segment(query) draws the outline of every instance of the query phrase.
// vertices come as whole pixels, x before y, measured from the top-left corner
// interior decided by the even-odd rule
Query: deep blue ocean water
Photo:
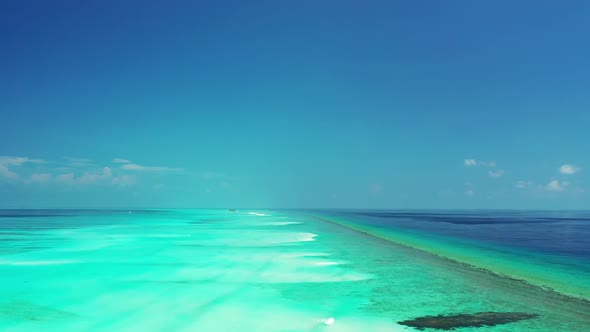
[[[577,297],[590,299],[590,211],[436,211],[398,210],[396,211],[330,211],[326,213],[349,221],[351,226],[389,240],[493,272]]]
[[[572,257],[583,260],[590,260],[590,212],[584,211],[369,211],[345,212],[344,215],[353,215],[362,217],[367,224],[381,227],[404,228],[439,234],[452,237],[463,238],[511,247],[515,247],[552,254]]]

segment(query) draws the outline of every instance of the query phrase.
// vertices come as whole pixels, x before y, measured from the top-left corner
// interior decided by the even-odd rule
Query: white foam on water
[[[319,236],[317,234],[309,233],[302,233],[301,236],[298,241],[304,242],[315,241],[315,237]]]
[[[49,265],[53,265],[72,264],[79,263],[79,261],[73,260],[40,260],[38,261],[0,261],[0,265],[22,266],[34,266]]]
[[[312,263],[313,265],[320,266],[328,266],[339,265],[346,264],[342,262],[328,261],[322,261],[320,262],[316,262]]]
[[[201,238],[185,243],[188,244],[198,245],[235,246],[268,246],[293,243],[314,241],[318,235],[313,233],[301,232],[267,231],[255,231],[241,230],[239,231],[221,231],[219,232],[211,231],[208,237],[201,236]]]
[[[170,269],[154,269],[146,270],[142,269],[128,270],[131,272],[138,271],[124,279],[129,281],[154,280],[159,280],[167,282],[189,282],[212,281],[222,283],[244,283],[248,284],[285,283],[302,282],[300,283],[360,281],[371,278],[374,276],[358,272],[345,264],[349,262],[336,260],[323,260],[325,253],[302,252],[296,253],[284,253],[283,249],[266,247],[258,249],[228,248],[211,250],[207,249],[200,249],[196,253],[194,248],[183,247],[165,252],[157,252],[150,256],[153,261],[164,263],[169,261],[175,256],[177,264]],[[134,263],[141,261],[141,257],[132,257]],[[126,264],[122,260],[120,264]]]
[[[282,226],[298,224],[302,224],[302,222],[268,222],[270,223],[266,223],[266,225],[277,226]]]
[[[249,212],[249,214],[259,216],[270,216],[270,215],[262,213],[254,212]]]
[[[336,320],[332,317],[325,319],[322,321],[324,325],[330,325],[334,324],[335,321]]]
[[[283,254],[284,257],[321,257],[330,256],[333,254],[322,252],[297,252],[299,253],[295,253]]]

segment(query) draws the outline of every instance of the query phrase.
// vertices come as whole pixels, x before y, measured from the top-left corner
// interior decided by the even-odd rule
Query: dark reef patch
[[[423,331],[426,328],[445,330],[450,330],[463,327],[478,327],[500,325],[538,317],[537,314],[517,312],[479,312],[481,313],[469,314],[443,315],[433,316],[424,316],[409,320],[398,322],[399,324],[416,328]]]

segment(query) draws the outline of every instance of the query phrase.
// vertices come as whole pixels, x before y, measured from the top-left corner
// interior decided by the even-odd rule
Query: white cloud
[[[569,184],[569,182],[565,181],[551,180],[544,188],[545,190],[550,191],[563,191]]]
[[[4,178],[11,179],[16,179],[20,176],[15,172],[10,170],[8,167],[9,166],[19,167],[20,166],[27,163],[44,163],[44,161],[40,159],[33,159],[26,157],[2,156],[0,156],[0,176]]]
[[[466,196],[474,196],[475,194],[475,192],[471,189],[466,190],[464,193]]]
[[[16,179],[18,178],[18,174],[9,170],[7,167],[1,164],[0,165],[0,177],[2,177],[8,179]]]
[[[129,163],[121,166],[121,169],[134,171],[157,172],[180,172],[184,170],[181,168],[174,168],[162,166],[145,166],[137,164]]]
[[[101,173],[86,172],[75,180],[79,184],[87,185],[88,184],[95,184],[102,181],[110,179],[112,176],[112,171],[109,167],[105,167],[102,169],[102,173]]]
[[[564,164],[559,168],[559,172],[562,174],[571,175],[576,173],[581,169],[577,167],[577,166],[569,164]]]
[[[61,174],[56,177],[56,181],[66,184],[71,185],[100,185],[98,184],[106,185],[110,184],[120,186],[127,186],[135,183],[135,177],[128,175],[123,175],[115,176],[112,171],[111,167],[104,167],[101,171],[97,172],[86,172],[81,175],[76,177],[73,173]]]
[[[90,159],[74,157],[63,157],[62,162],[51,163],[45,167],[41,166],[29,167],[28,171],[33,170],[36,172],[27,172],[26,176],[15,169],[26,164],[37,164],[48,163],[44,160],[25,157],[5,156],[0,156],[0,179],[17,180],[24,184],[51,182],[77,186],[90,185],[104,185],[127,186],[136,183],[136,177],[131,174],[125,174],[125,171],[136,172],[184,172],[184,168],[178,168],[163,166],[146,166],[133,163],[129,160],[120,158],[114,158],[111,162],[119,164],[120,167],[114,168],[106,167],[97,169]],[[224,178],[224,174],[212,172],[206,172],[201,174],[202,179],[211,179]],[[61,167],[48,167],[56,164]],[[67,163],[63,163],[64,159]]]
[[[65,174],[61,174],[57,176],[56,177],[56,181],[68,184],[74,184],[75,182],[74,174],[72,173],[69,173]]]
[[[477,166],[492,167],[496,167],[496,162],[494,161],[478,161],[474,159],[464,159],[464,164],[469,167],[472,166]]]
[[[15,166],[19,166],[26,163],[43,163],[46,161],[39,159],[33,159],[26,157],[3,156],[0,156],[0,165],[4,165],[5,166],[10,165]]]
[[[32,174],[29,179],[25,180],[25,183],[36,183],[34,182],[40,183],[44,183],[49,182],[52,178],[51,174],[45,173],[34,173],[36,174]]]
[[[465,159],[464,162],[465,166],[475,166],[477,165],[477,161],[473,159]]]
[[[126,186],[134,184],[136,182],[135,177],[128,175],[120,175],[122,176],[113,177],[111,181],[113,183],[112,184],[120,186]]]
[[[77,182],[80,184],[95,184],[102,181],[110,179],[112,176],[112,170],[108,167],[104,167],[101,173],[99,173],[85,172],[84,174],[77,178]]]
[[[504,174],[504,170],[498,170],[496,171],[488,171],[488,173],[489,177],[494,178],[499,178],[503,176]]]
[[[114,170],[109,167],[97,169],[93,165],[91,160],[86,158],[70,157],[62,157],[68,163],[57,168],[50,167],[40,171],[36,169],[37,172],[22,178],[22,183],[28,184],[53,182],[72,186],[103,185],[126,186],[136,183],[135,176],[127,174],[116,174],[122,172],[119,168]],[[43,160],[25,157],[5,156],[0,156],[0,179],[18,180],[21,176],[13,168],[22,166],[28,163],[39,164],[47,162]],[[129,160],[119,158],[115,158],[113,162],[122,164],[121,169],[125,170],[140,171],[183,171],[179,168],[142,166],[135,164],[131,164]],[[52,176],[52,172],[61,171],[56,174]]]

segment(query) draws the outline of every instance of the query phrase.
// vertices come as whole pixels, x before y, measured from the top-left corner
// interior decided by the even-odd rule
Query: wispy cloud
[[[463,193],[467,196],[474,196],[475,194],[474,190],[470,189],[467,190]]]
[[[121,175],[112,178],[111,183],[118,186],[128,186],[136,183],[136,180],[134,176],[126,175]]]
[[[86,158],[69,157],[65,157],[63,158],[69,161],[80,162],[91,162],[91,160]]]
[[[107,167],[102,168],[102,173],[100,173],[86,172],[77,178],[77,182],[80,184],[95,184],[102,181],[112,178],[112,172],[111,168]]]
[[[503,176],[505,172],[503,171],[505,170],[498,170],[496,171],[488,171],[488,176],[492,178],[499,178]]]
[[[520,180],[515,183],[515,187],[519,189],[523,189],[528,187],[533,184],[531,181],[528,181]]]
[[[19,166],[26,163],[44,163],[45,161],[41,159],[34,159],[26,157],[3,156],[0,156],[0,165],[4,165],[5,166],[9,165],[14,166]]]
[[[177,168],[162,166],[146,166],[133,163],[128,163],[121,166],[121,169],[133,171],[148,172],[181,172],[185,170],[182,168]]]
[[[464,165],[468,167],[475,166],[492,167],[496,167],[496,162],[494,161],[480,161],[473,159],[464,159]]]
[[[111,161],[114,163],[131,163],[131,161],[126,159],[120,158],[115,158]]]
[[[53,162],[48,162],[44,160],[26,157],[6,156],[0,156],[0,179],[15,181],[25,184],[42,183],[49,183],[73,186],[100,185],[127,186],[136,183],[136,176],[129,174],[125,174],[125,170],[165,171],[179,171],[183,170],[179,168],[159,167],[145,167],[140,165],[127,163],[130,161],[118,158],[113,161],[123,164],[121,168],[113,169],[109,167],[97,168],[90,159],[74,157],[63,157],[61,161]],[[29,163],[32,164],[47,164],[46,166],[42,165],[17,171],[15,169]],[[56,167],[50,166],[58,164],[62,166]],[[33,169],[37,172],[32,173]]]
[[[75,177],[73,173],[69,173],[65,174],[61,174],[56,176],[56,181],[63,183],[70,184],[74,184],[75,182]]]
[[[135,183],[135,177],[128,175],[114,175],[112,169],[109,167],[103,167],[101,171],[86,172],[81,175],[77,176],[73,173],[60,174],[55,178],[57,182],[69,185],[90,185],[101,184],[105,185],[110,184],[120,186],[127,186]]]
[[[47,173],[33,173],[29,178],[25,180],[25,183],[29,184],[32,183],[46,183],[52,180],[52,175]]]
[[[574,165],[570,164],[565,164],[561,166],[560,165],[559,172],[562,174],[571,175],[576,173],[581,170],[580,169],[580,168]]]
[[[547,191],[561,191],[565,190],[569,185],[569,181],[565,181],[551,180],[548,184],[544,186],[544,189]]]
[[[8,179],[16,179],[18,178],[18,174],[9,170],[7,167],[1,164],[0,165],[0,177]]]
[[[68,157],[64,157],[64,159],[68,161],[68,165],[74,167],[81,167],[93,165],[91,160],[86,158]]]
[[[464,162],[465,166],[475,166],[477,165],[477,161],[473,159],[465,159]]]
[[[120,165],[120,167],[114,168],[108,167],[98,168],[90,159],[75,157],[62,157],[61,161],[52,162],[48,162],[44,160],[25,157],[7,156],[0,156],[0,179],[15,181],[26,184],[39,183],[49,183],[73,186],[100,185],[128,186],[137,182],[136,175],[128,173],[135,172],[184,172],[184,168],[179,168],[163,166],[147,166],[134,163],[127,159],[119,158],[114,158],[112,162]],[[207,179],[223,178],[223,174],[212,172],[201,173],[202,178]],[[47,167],[40,165],[35,167],[17,171],[17,168],[29,163],[34,164],[42,164],[47,163]]]

